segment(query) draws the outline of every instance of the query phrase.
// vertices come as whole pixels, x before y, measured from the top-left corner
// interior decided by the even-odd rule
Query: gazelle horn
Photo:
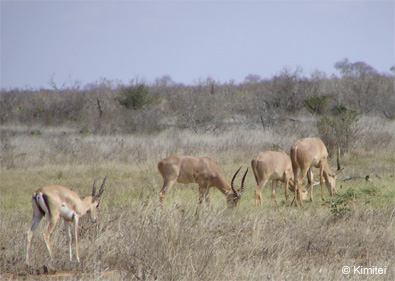
[[[236,176],[240,170],[242,168],[240,167],[236,172],[233,177],[231,181],[231,188],[234,194],[235,195],[237,196],[238,194],[236,190],[235,189],[233,184],[236,177]]]
[[[100,198],[103,193],[105,189],[105,183],[107,179],[108,175],[108,173],[103,180],[103,181],[101,185],[98,193],[93,197],[92,202],[95,201],[100,201]]]
[[[99,177],[95,179],[93,184],[92,191],[92,197],[95,197],[96,193],[96,183],[99,178]]]
[[[240,193],[241,196],[244,192],[244,183],[246,176],[248,172],[248,167],[242,179]]]

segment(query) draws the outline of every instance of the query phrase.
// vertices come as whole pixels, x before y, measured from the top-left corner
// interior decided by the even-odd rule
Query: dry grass
[[[299,134],[295,134],[291,124],[283,124],[282,130],[266,131],[232,129],[216,134],[197,135],[187,131],[167,130],[156,135],[142,136],[81,136],[71,133],[63,134],[56,130],[37,135],[8,133],[2,136],[0,219],[0,279],[38,279],[51,277],[44,270],[44,265],[60,274],[55,278],[70,280],[297,280],[395,280],[394,258],[395,246],[394,142],[370,140],[379,135],[394,139],[394,122],[371,127],[369,135],[368,124],[374,120],[360,120],[361,131],[360,146],[344,156],[345,175],[363,176],[367,173],[378,174],[382,179],[373,176],[373,182],[365,183],[363,178],[343,182],[338,196],[321,203],[319,189],[315,190],[315,203],[306,203],[305,208],[294,208],[285,203],[282,187],[278,189],[277,206],[269,208],[269,187],[263,189],[264,208],[253,207],[253,195],[256,185],[251,174],[246,179],[246,193],[235,210],[226,210],[224,196],[215,190],[210,191],[211,206],[197,206],[198,197],[195,185],[183,186],[177,185],[168,193],[163,210],[159,207],[158,193],[162,181],[156,169],[156,163],[161,158],[174,153],[213,156],[228,179],[240,165],[248,166],[253,155],[262,150],[278,148],[287,149],[307,128],[300,128]],[[31,219],[30,193],[43,184],[54,183],[70,187],[83,195],[88,195],[94,178],[111,173],[100,209],[100,221],[94,225],[84,216],[79,232],[81,264],[68,261],[68,249],[62,223],[58,223],[51,238],[56,260],[51,263],[41,234],[46,225],[45,219],[34,236],[31,251],[31,268],[24,265],[27,232]],[[386,275],[342,274],[342,266],[386,267]]]

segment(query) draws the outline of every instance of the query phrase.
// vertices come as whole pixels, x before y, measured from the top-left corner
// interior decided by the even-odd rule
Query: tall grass
[[[343,155],[344,176],[361,176],[356,179],[338,183],[339,196],[322,203],[316,188],[314,204],[307,201],[304,208],[296,208],[285,202],[282,187],[278,189],[277,203],[273,208],[269,207],[270,188],[266,187],[263,193],[264,208],[254,208],[253,196],[256,185],[251,174],[246,178],[246,192],[235,210],[227,210],[224,196],[214,188],[210,193],[211,206],[199,205],[196,185],[176,185],[168,194],[162,209],[159,205],[158,195],[162,180],[155,165],[160,159],[171,154],[185,154],[214,157],[228,181],[240,164],[247,168],[254,154],[264,150],[287,150],[298,138],[315,135],[308,121],[297,125],[288,123],[269,131],[233,128],[218,133],[196,134],[190,131],[168,130],[149,135],[124,135],[102,136],[85,135],[60,129],[41,129],[41,134],[30,134],[31,130],[3,128],[2,142],[0,195],[0,279],[37,279],[49,273],[57,272],[56,278],[71,280],[269,280],[394,280],[395,274],[393,254],[395,250],[394,164],[395,160],[394,122],[380,123],[367,117],[359,120],[359,137],[349,153]],[[76,191],[82,196],[88,195],[94,178],[110,174],[100,207],[99,223],[92,224],[87,217],[81,220],[79,232],[81,265],[68,260],[68,249],[63,224],[59,221],[50,238],[56,258],[51,263],[41,234],[47,225],[45,217],[33,238],[31,250],[31,267],[25,267],[26,234],[31,221],[31,194],[36,188],[49,183],[64,185]],[[386,267],[386,274],[377,276],[356,274],[343,275],[342,266]],[[369,173],[374,181],[366,183],[363,177]],[[335,159],[330,157],[330,166],[335,166]]]
[[[302,137],[317,136],[317,132],[314,119],[305,119],[302,123],[285,122],[271,130],[251,129],[244,127],[233,127],[217,132],[202,134],[195,133],[189,130],[169,129],[154,134],[110,135],[86,135],[64,128],[3,127],[1,131],[1,138],[2,150],[0,162],[3,168],[10,168],[29,167],[46,164],[55,165],[73,165],[109,162],[126,163],[154,162],[171,154],[179,154],[214,157],[219,163],[245,162],[248,164],[253,155],[264,150],[281,150],[289,153],[289,149],[294,142]],[[351,147],[350,152],[344,159],[353,158],[351,168],[364,161],[370,161],[371,157],[378,157],[392,160],[394,156],[395,122],[372,117],[363,117],[358,121],[355,140]],[[362,166],[369,166],[375,169],[376,165],[368,165],[367,163]]]
[[[25,232],[28,225],[28,217],[17,212],[3,213],[1,227],[2,255],[1,271],[20,278],[26,274],[37,274],[46,263],[59,272],[72,272],[75,279],[96,279],[96,275],[108,271],[117,271],[120,279],[175,280],[258,280],[266,279],[317,280],[342,280],[346,278],[341,271],[342,266],[386,267],[388,272],[385,276],[380,276],[379,280],[393,280],[394,224],[394,207],[389,205],[377,209],[370,206],[359,206],[343,216],[333,216],[328,208],[315,205],[302,209],[296,209],[285,206],[269,209],[255,209],[244,204],[233,212],[216,205],[209,208],[202,206],[198,208],[189,202],[170,203],[162,210],[154,200],[140,201],[134,198],[121,208],[104,207],[99,222],[94,225],[89,223],[87,219],[83,220],[80,232],[80,252],[82,264],[69,263],[68,258],[66,238],[61,225],[55,228],[51,239],[56,258],[51,265],[41,234],[34,237],[32,248],[32,265],[29,270],[24,266],[25,242]],[[371,276],[353,276],[357,280],[371,280]],[[106,201],[111,201],[111,197],[107,196]],[[93,275],[80,275],[87,272]]]

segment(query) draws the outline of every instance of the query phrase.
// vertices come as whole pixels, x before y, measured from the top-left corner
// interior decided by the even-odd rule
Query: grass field
[[[245,194],[235,210],[226,209],[225,197],[215,188],[210,191],[211,205],[198,206],[198,193],[195,185],[176,185],[167,195],[164,206],[160,208],[158,195],[162,180],[155,166],[160,159],[172,154],[183,154],[213,157],[228,180],[239,166],[249,167],[251,158],[260,151],[273,149],[289,151],[289,147],[300,137],[289,125],[275,131],[262,131],[234,128],[223,132],[199,135],[188,131],[168,130],[153,135],[83,136],[61,128],[44,130],[39,135],[31,134],[32,128],[2,128],[0,219],[0,280],[53,278],[69,280],[379,280],[395,280],[395,254],[395,123],[389,122],[373,128],[361,130],[361,136],[350,152],[342,155],[342,165],[346,167],[340,178],[349,176],[355,179],[337,183],[338,196],[331,198],[325,189],[327,202],[322,202],[319,188],[315,188],[315,203],[306,202],[303,208],[296,208],[285,202],[283,186],[278,186],[275,206],[270,209],[270,183],[263,189],[263,207],[255,208],[253,197],[256,184],[251,172],[247,177]],[[67,243],[63,223],[59,221],[50,238],[55,257],[51,263],[42,235],[47,223],[45,217],[33,238],[31,250],[31,267],[25,266],[26,234],[31,222],[31,194],[40,186],[51,183],[67,186],[83,196],[90,194],[93,181],[98,176],[103,177],[108,173],[109,177],[100,207],[99,221],[93,225],[87,216],[81,219],[79,234],[81,264],[69,261]],[[350,274],[342,274],[342,268],[350,267]],[[367,174],[373,178],[371,182],[364,181]],[[332,168],[336,165],[333,157],[329,160]],[[377,274],[379,269],[384,270],[383,274]],[[389,140],[378,137],[387,136]]]

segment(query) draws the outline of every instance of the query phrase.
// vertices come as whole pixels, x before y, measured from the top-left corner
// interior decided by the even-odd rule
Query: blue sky
[[[256,74],[263,78],[270,78],[286,67],[290,69],[302,68],[304,75],[309,76],[315,70],[324,71],[327,75],[336,74],[334,63],[347,57],[351,62],[363,61],[381,72],[387,72],[395,62],[395,1],[96,1],[1,1],[1,88],[50,88],[48,83],[51,78],[59,85],[79,80],[83,85],[97,81],[101,78],[122,80],[125,84],[136,78],[150,82],[164,75],[169,75],[176,83],[193,84],[208,77],[223,83],[232,80],[241,83],[248,74]]]

